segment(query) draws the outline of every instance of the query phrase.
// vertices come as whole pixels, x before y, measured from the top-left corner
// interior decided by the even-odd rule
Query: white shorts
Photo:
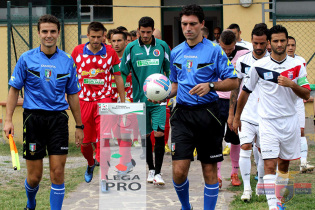
[[[250,143],[254,143],[255,141],[255,136],[256,138],[256,147],[260,148],[259,139],[259,126],[257,125],[255,125],[245,121],[241,121],[241,131],[239,131],[240,146],[241,145]]]
[[[303,100],[304,99],[298,98],[296,103],[295,105],[298,115],[300,128],[305,128],[305,108]]]
[[[301,134],[299,124],[298,115],[296,114],[292,116],[278,118],[274,119],[260,119],[259,126],[260,140],[260,144],[261,152],[263,159],[268,159],[279,158],[285,160],[294,160],[300,158],[300,145],[301,147],[300,138]]]

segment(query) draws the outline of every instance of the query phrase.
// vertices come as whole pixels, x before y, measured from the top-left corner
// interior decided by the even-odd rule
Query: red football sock
[[[91,144],[90,144],[83,146],[82,144],[81,147],[81,152],[86,160],[88,161],[88,165],[91,166],[95,165],[94,164],[93,152],[93,148]]]

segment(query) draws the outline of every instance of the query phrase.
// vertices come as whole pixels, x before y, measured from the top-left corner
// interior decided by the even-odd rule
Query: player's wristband
[[[75,128],[82,129],[83,130],[84,129],[84,125],[79,126],[77,125],[76,124]]]

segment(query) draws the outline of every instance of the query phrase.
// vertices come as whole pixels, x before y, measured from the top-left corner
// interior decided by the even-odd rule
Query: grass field
[[[12,167],[10,153],[10,149],[8,144],[0,143],[0,155],[1,159],[0,168],[1,166],[0,175],[1,178],[0,183],[1,190],[0,191],[0,210],[24,209],[27,201],[24,186],[24,181],[26,177],[26,168],[24,159],[20,156],[21,167],[21,171],[14,171]],[[79,148],[76,148],[74,144],[69,144],[69,153],[67,162],[66,167],[65,179],[66,191],[66,196],[77,187],[81,183],[85,181],[83,175],[85,171],[86,167],[83,161],[82,162],[83,158]],[[50,189],[51,184],[49,174],[49,169],[48,158],[44,158],[44,171],[43,176],[38,193],[36,199],[40,208],[35,209],[50,209],[49,205]],[[22,154],[22,145],[17,143],[17,147],[20,155]]]
[[[295,176],[295,183],[312,183],[312,194],[305,194],[295,195],[292,200],[285,204],[288,210],[298,210],[315,209],[315,196],[314,192],[315,188],[315,171],[305,174],[297,173]],[[258,210],[264,210],[268,209],[268,207],[265,195],[257,196],[253,191],[253,196],[251,201],[249,203],[245,203],[241,201],[241,197],[243,190],[243,185],[237,187],[231,187],[227,189],[238,193],[236,194],[234,201],[230,204],[231,210],[249,210],[253,209]],[[308,160],[313,164],[315,164],[315,145],[310,145],[309,147]],[[290,167],[290,171],[299,171],[300,160],[296,160],[291,162]],[[251,175],[251,183],[252,189],[254,192],[257,181],[254,179],[255,175]]]

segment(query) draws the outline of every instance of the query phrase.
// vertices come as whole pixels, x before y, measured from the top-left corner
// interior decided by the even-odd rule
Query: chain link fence
[[[73,49],[78,45],[78,36],[79,32],[78,25],[78,19],[77,6],[54,6],[48,5],[44,7],[33,7],[30,3],[28,7],[19,7],[12,5],[8,8],[8,14],[10,14],[8,21],[8,28],[9,30],[8,35],[11,40],[8,39],[8,44],[10,51],[8,54],[8,66],[9,76],[12,73],[19,57],[25,52],[29,50],[37,47],[40,45],[40,41],[38,37],[38,33],[37,24],[39,17],[45,14],[51,14],[55,16],[59,19],[61,25],[60,29],[60,35],[57,44],[58,48],[70,54],[71,54]],[[24,95],[21,93],[22,97]]]
[[[277,24],[280,24],[284,26],[288,30],[289,36],[295,37],[296,41],[296,54],[302,57],[306,60],[307,66],[308,79],[310,83],[311,84],[315,84],[315,37],[313,31],[314,33],[315,21],[315,17],[311,18],[312,17],[288,17],[288,18],[277,20]]]

